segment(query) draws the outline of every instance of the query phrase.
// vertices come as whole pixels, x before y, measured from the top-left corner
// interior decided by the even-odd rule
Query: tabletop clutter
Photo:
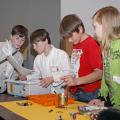
[[[49,93],[49,88],[43,88],[37,83],[40,81],[16,81],[10,80],[5,82],[7,82],[7,90],[8,94],[9,94],[21,97],[25,97],[31,102],[16,102],[17,105],[26,107],[28,106],[32,106],[32,102],[42,105],[47,107],[54,106],[62,111],[62,110],[66,109],[69,110],[69,106],[70,104],[74,104],[76,102],[73,97],[68,97],[65,93],[57,94],[53,94]],[[89,106],[87,104],[82,106],[78,104],[74,110],[76,111],[69,112],[69,117],[70,115],[71,120],[77,120],[78,117],[76,116],[81,115],[88,115],[91,120],[96,120],[97,118],[98,113],[102,110],[108,108],[103,107]],[[64,117],[63,117],[61,112],[60,112],[57,120],[64,120]],[[51,113],[55,110],[53,109],[51,109],[47,112],[50,113]],[[42,92],[39,92],[40,91]]]
[[[44,106],[54,106],[61,109],[65,109],[69,108],[68,105],[70,104],[74,104],[75,102],[75,100],[74,99],[70,97],[67,98],[63,95],[65,94],[44,94],[40,95],[31,95],[27,96],[28,100],[29,100],[36,103],[40,104]],[[96,120],[97,118],[98,113],[102,110],[104,109],[108,109],[105,107],[92,106],[86,105],[82,105],[82,106],[78,104],[79,105],[75,108],[79,111],[77,112],[70,112],[70,116],[71,120],[77,120],[77,115],[85,115],[85,114],[89,116],[91,120]],[[59,118],[58,120],[65,120],[62,117],[62,116],[60,113]],[[53,112],[53,109],[50,109],[49,112]]]

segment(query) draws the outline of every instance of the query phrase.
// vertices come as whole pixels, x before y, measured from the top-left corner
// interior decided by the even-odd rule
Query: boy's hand
[[[26,76],[21,76],[20,74],[19,79],[23,81],[28,79],[27,78]]]
[[[43,87],[47,87],[54,82],[53,77],[46,77],[41,80],[40,81],[40,85]]]
[[[68,86],[74,86],[78,85],[78,81],[76,79],[73,75],[67,75],[60,78],[65,81]]]
[[[23,81],[28,79],[27,78],[27,77],[23,75],[22,75],[18,72],[17,71],[19,79]]]

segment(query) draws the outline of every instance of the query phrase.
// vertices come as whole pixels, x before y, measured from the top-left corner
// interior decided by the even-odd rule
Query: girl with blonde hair
[[[102,105],[106,105],[104,104],[109,102],[110,104],[116,106],[120,106],[120,93],[119,95],[120,87],[120,13],[118,9],[112,6],[108,6],[98,10],[93,16],[92,18],[93,22],[93,26],[96,38],[100,42],[103,56],[103,62],[104,60],[103,67],[103,75],[101,87],[100,91],[100,95],[103,99],[104,100],[96,99],[95,99],[89,102],[89,104]]]

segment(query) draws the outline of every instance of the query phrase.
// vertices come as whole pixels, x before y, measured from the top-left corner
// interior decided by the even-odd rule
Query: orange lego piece
[[[51,106],[58,105],[58,94],[42,94],[40,95],[31,95],[27,96],[28,100],[32,101],[36,103],[41,104],[45,106]],[[68,104],[70,104],[74,103],[74,99],[69,97],[68,100]]]

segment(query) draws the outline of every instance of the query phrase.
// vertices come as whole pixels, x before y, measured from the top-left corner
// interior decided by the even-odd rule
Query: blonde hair
[[[103,50],[105,50],[108,54],[110,49],[110,44],[111,40],[115,40],[119,38],[120,38],[120,13],[118,9],[112,6],[108,6],[103,8],[102,8],[97,11],[93,16],[92,19],[102,25],[102,38],[101,36],[102,41],[101,45]]]

